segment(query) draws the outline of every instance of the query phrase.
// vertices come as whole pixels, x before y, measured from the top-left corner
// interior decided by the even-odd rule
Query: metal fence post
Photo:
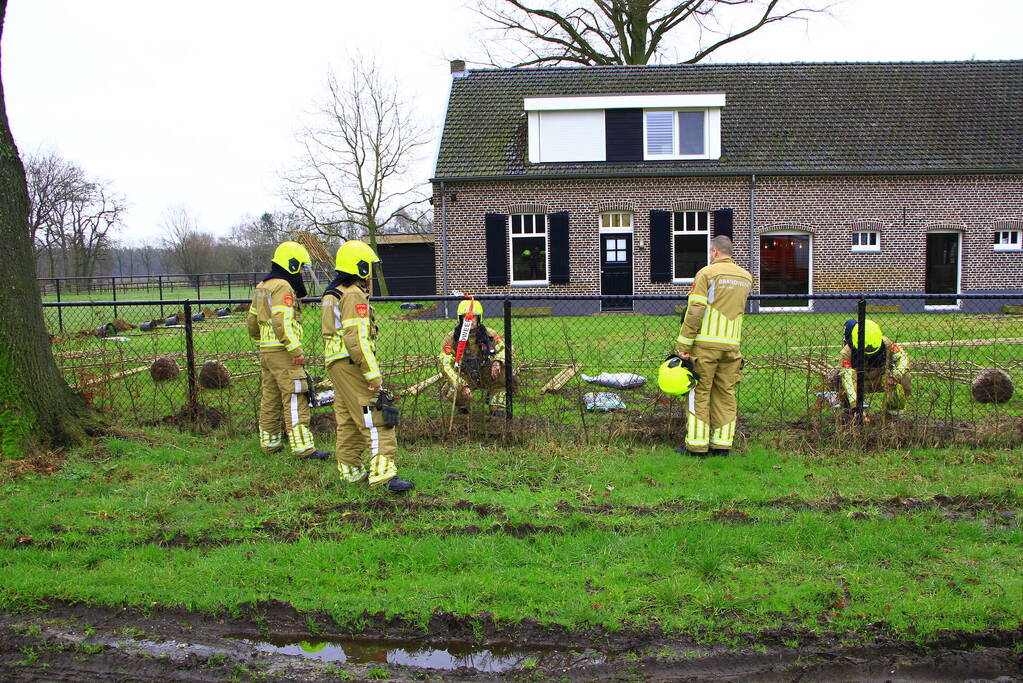
[[[59,330],[62,335],[64,331],[63,319],[62,314],[62,306],[57,306],[58,314]],[[56,288],[56,298],[58,305],[61,301],[61,293],[60,278],[55,278]]]
[[[864,351],[865,341],[866,299],[859,299],[857,306],[857,338],[856,343],[859,353],[853,353],[854,369],[856,373],[856,387],[857,395],[855,408],[857,424],[862,424],[864,419],[864,391],[865,355]]]
[[[232,298],[231,273],[227,273],[227,298],[230,299]]]
[[[505,349],[504,353],[505,387],[505,414],[506,424],[510,426],[513,414],[513,388],[514,384],[513,377],[512,341],[511,301],[506,298],[503,303]]]
[[[201,276],[197,274],[195,277],[195,283],[197,299],[201,301],[201,286],[200,284]]]
[[[197,404],[197,392],[193,338],[192,309],[191,302],[186,300],[184,307],[184,321],[188,386],[188,404],[193,410],[189,412],[194,413],[194,408]]]
[[[158,275],[158,297],[161,301],[160,306],[160,314],[161,318],[165,318],[163,299],[163,284],[162,275]]]
[[[112,286],[112,300],[115,302],[117,301],[116,283],[116,278],[111,278]],[[113,307],[113,314],[115,319],[119,317],[118,314],[118,308],[116,302]]]

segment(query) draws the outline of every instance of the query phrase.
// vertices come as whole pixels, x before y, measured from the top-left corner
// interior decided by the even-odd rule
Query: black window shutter
[[[605,127],[606,161],[643,161],[643,111],[639,109],[610,109],[605,111]]]
[[[713,233],[714,237],[723,235],[733,239],[733,209],[729,208],[713,211]]]
[[[651,282],[671,282],[671,212],[655,210],[650,212],[650,276]]]
[[[558,212],[548,215],[549,245],[549,279],[552,284],[567,284],[570,279],[570,252],[569,229],[569,212]]]
[[[487,264],[487,285],[507,285],[509,268],[508,255],[508,216],[504,214],[486,213],[485,219],[486,258]]]

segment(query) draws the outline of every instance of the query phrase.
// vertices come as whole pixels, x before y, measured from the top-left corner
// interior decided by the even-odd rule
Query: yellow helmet
[[[658,375],[658,387],[666,394],[681,396],[686,394],[695,387],[699,380],[699,376],[695,371],[691,360],[683,359],[676,355],[672,355],[665,359],[659,368]]]
[[[883,342],[883,337],[882,332],[878,324],[871,320],[866,320],[864,331],[864,350],[867,355],[871,355],[879,351]],[[852,348],[857,349],[859,342],[859,325],[857,324],[852,327],[851,334]]]
[[[369,276],[372,263],[377,263],[381,260],[369,245],[359,240],[348,240],[337,250],[335,266],[337,271],[357,276],[364,279]]]
[[[291,274],[296,274],[300,272],[303,264],[310,264],[311,260],[310,256],[306,248],[298,242],[288,241],[280,244],[275,251],[273,257],[272,262],[279,265]]]
[[[463,316],[470,310],[470,303],[472,306],[472,310],[475,317],[480,318],[483,316],[484,309],[482,303],[478,301],[466,299],[460,303],[457,309],[457,316]]]

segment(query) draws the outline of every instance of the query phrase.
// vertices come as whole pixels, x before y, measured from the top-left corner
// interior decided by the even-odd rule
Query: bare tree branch
[[[523,0],[475,0],[474,10],[483,18],[490,34],[496,34],[496,40],[483,43],[484,64],[523,66],[547,64],[582,64],[589,65],[644,64],[658,61],[664,55],[669,38],[683,34],[696,44],[687,50],[691,55],[684,62],[695,63],[722,47],[747,36],[770,24],[827,12],[842,0],[547,0],[528,4]],[[703,45],[703,37],[714,35],[711,44]]]

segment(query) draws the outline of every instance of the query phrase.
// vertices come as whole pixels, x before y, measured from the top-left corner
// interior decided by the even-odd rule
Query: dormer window
[[[608,161],[612,162],[717,159],[721,157],[721,111],[725,104],[724,93],[677,93],[670,94],[524,98],[524,108],[528,115],[529,161],[535,163]]]
[[[706,158],[707,143],[706,134],[708,127],[706,123],[708,110],[646,110],[645,115],[645,159],[677,159]]]

